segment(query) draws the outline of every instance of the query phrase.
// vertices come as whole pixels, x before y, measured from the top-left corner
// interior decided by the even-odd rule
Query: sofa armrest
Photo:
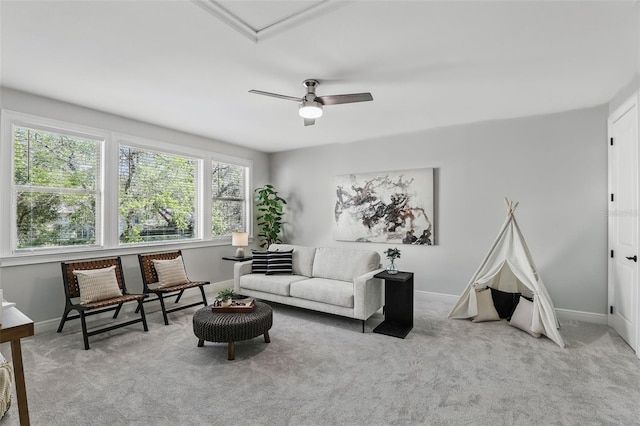
[[[378,278],[374,278],[374,275],[384,271],[384,268],[380,268],[357,277],[353,280],[354,290],[354,318],[365,320],[382,307],[382,298],[383,280]]]
[[[373,279],[374,276],[379,273],[385,271],[385,268],[378,268],[378,269],[368,272],[358,277],[354,278],[354,284],[357,282],[365,282],[369,280]]]
[[[240,294],[240,276],[250,274],[252,270],[252,260],[242,262],[238,262],[234,264],[234,289],[235,293]]]

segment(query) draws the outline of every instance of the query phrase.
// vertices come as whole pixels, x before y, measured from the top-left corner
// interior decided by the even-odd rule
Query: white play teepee
[[[508,213],[505,223],[488,253],[466,288],[449,314],[449,318],[471,318],[478,315],[478,309],[475,289],[488,287],[511,293],[521,293],[525,296],[533,297],[533,314],[531,331],[545,335],[560,346],[564,347],[563,339],[558,331],[559,325],[556,315],[554,306],[542,280],[537,273],[535,265],[522,234],[515,219],[514,212],[518,204],[505,200]]]

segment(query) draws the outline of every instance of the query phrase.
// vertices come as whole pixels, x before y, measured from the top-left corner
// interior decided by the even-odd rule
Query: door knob
[[[626,257],[626,259],[630,260],[634,260],[632,261],[637,262],[637,256],[635,255],[632,257]]]

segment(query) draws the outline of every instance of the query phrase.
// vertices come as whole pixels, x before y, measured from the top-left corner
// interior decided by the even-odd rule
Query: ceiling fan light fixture
[[[299,108],[299,115],[304,118],[310,119],[314,119],[318,118],[322,116],[323,112],[322,104],[316,101],[308,101],[304,100],[306,101],[301,102]]]
[[[323,115],[323,106],[329,105],[346,104],[360,102],[373,101],[373,97],[370,92],[363,93],[341,94],[335,95],[317,96],[315,92],[319,84],[317,80],[311,79],[303,80],[303,86],[307,89],[307,93],[301,98],[256,90],[249,90],[250,93],[273,97],[286,100],[299,102],[299,114],[304,120],[304,126],[310,126],[315,124],[315,120]]]

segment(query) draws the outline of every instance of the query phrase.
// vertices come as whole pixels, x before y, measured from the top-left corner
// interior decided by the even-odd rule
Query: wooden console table
[[[20,423],[21,426],[28,426],[30,423],[29,418],[27,397],[22,358],[21,345],[20,339],[34,335],[34,324],[32,320],[26,316],[15,307],[2,309],[2,321],[0,329],[0,343],[11,342],[12,359],[15,376],[16,393]]]

